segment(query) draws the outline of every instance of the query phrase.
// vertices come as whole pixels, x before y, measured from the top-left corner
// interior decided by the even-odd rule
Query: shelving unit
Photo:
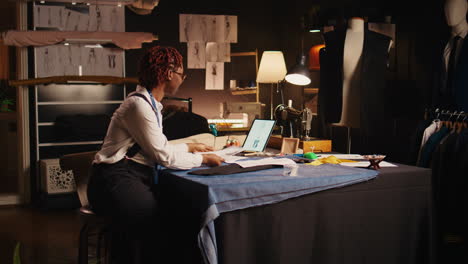
[[[255,51],[247,52],[235,52],[231,53],[231,57],[241,57],[250,56],[254,57],[255,61],[255,71],[256,69],[255,76],[256,76],[258,72],[259,63],[258,60],[258,51],[256,48]],[[231,94],[236,95],[242,95],[255,94],[256,96],[256,102],[259,102],[259,94],[258,89],[259,85],[260,84],[256,83],[256,89],[231,91]]]

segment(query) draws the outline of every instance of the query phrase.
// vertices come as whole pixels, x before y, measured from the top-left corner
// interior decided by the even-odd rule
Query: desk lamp
[[[282,51],[264,51],[262,55],[258,72],[256,81],[259,83],[271,83],[270,92],[270,119],[274,120],[273,111],[273,84],[276,83],[277,87],[279,82],[283,80],[287,72],[284,57]]]

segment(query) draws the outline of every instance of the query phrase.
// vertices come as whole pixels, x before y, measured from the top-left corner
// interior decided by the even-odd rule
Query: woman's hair
[[[172,47],[155,46],[146,50],[143,56],[140,61],[138,74],[139,76],[139,84],[149,90],[150,90],[165,80],[168,71],[182,67],[182,56],[176,49]]]

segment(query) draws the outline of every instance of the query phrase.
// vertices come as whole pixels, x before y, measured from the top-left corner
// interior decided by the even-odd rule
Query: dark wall
[[[126,15],[126,31],[134,31],[153,32],[159,36],[159,41],[144,46],[161,45],[175,46],[185,57],[187,53],[186,43],[179,43],[179,14],[215,14],[234,15],[238,16],[238,43],[231,44],[231,52],[241,52],[258,50],[260,59],[263,50],[279,49],[279,36],[277,32],[278,17],[274,17],[273,5],[267,1],[171,1],[163,0],[153,11],[151,15],[141,16],[127,10]],[[219,102],[230,101],[255,101],[255,95],[231,95],[228,89],[221,91],[205,91],[205,69],[185,69],[188,76],[178,92],[177,97],[193,97],[193,111],[208,118],[218,117],[219,111]],[[138,60],[144,50],[140,49],[127,51],[126,62],[127,76],[136,76]],[[225,88],[229,87],[230,64],[225,63]],[[252,66],[256,61],[252,59]],[[184,65],[187,61],[184,57]]]
[[[182,13],[203,14],[225,14],[238,16],[238,43],[231,46],[233,51],[250,51],[256,48],[259,50],[259,59],[263,50],[280,50],[284,53],[287,67],[292,67],[301,49],[301,36],[304,40],[304,51],[308,51],[310,47],[324,42],[320,34],[302,33],[300,18],[314,6],[319,4],[321,13],[329,17],[337,18],[338,23],[350,16],[362,16],[367,18],[369,22],[382,22],[384,16],[391,16],[397,30],[395,67],[387,71],[386,102],[386,114],[383,118],[388,120],[388,131],[378,139],[387,142],[379,147],[381,152],[390,153],[394,160],[403,161],[417,122],[423,118],[424,109],[432,105],[432,92],[434,85],[436,69],[440,62],[442,49],[448,39],[449,30],[445,22],[443,10],[443,1],[411,1],[411,7],[408,1],[377,1],[319,0],[313,1],[295,0],[274,4],[268,1],[249,1],[245,0],[231,1],[174,1],[162,0],[150,16],[138,16],[127,10],[126,16],[127,31],[142,31],[153,32],[159,36],[160,40],[152,44],[170,45],[176,47],[186,56],[186,44],[178,42],[178,15]],[[194,111],[209,118],[217,115],[219,107],[216,102],[229,101],[255,101],[255,96],[231,96],[228,91],[204,91],[205,70],[187,70],[189,77],[183,85],[178,95],[182,97],[194,97]],[[292,99],[294,108],[302,108],[303,93],[301,87],[285,85],[285,99]],[[137,60],[143,50],[127,51],[127,76],[136,76]],[[354,153],[366,150],[359,131],[354,131]],[[260,85],[260,102],[269,103],[269,85]],[[337,139],[337,150],[344,151],[344,145],[339,146],[340,139]],[[310,87],[316,88],[320,81],[314,79]],[[274,105],[280,102],[277,95]],[[226,88],[229,77],[226,75]]]

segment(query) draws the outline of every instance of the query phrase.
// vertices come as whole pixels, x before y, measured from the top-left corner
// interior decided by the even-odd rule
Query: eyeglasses
[[[172,72],[179,75],[180,77],[181,75],[182,80],[185,80],[187,76],[186,74],[177,72],[178,71],[172,70]]]

